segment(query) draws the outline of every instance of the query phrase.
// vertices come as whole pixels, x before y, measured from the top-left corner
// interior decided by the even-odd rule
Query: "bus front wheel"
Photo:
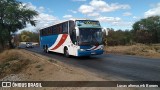
[[[66,46],[64,49],[64,53],[65,57],[70,57],[68,48]]]

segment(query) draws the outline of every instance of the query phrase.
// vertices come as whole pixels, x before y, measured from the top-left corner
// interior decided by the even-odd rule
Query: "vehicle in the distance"
[[[26,48],[33,48],[34,47],[32,42],[26,42]]]
[[[59,23],[56,24],[42,29],[40,31],[40,43],[41,49],[42,47],[45,52],[53,52],[62,53],[67,57],[71,56],[69,55],[76,56],[83,56],[98,55],[103,54],[104,50],[103,51],[102,36],[103,38],[102,28],[98,20],[88,20],[84,19],[82,20],[70,20]]]

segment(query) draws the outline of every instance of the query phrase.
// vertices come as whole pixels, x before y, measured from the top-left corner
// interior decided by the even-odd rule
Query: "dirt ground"
[[[147,57],[154,58],[160,58],[160,44],[147,45],[141,44],[135,44],[137,45],[123,46],[108,46],[105,48],[107,53],[121,54],[130,55],[134,55]]]
[[[9,50],[5,51],[2,53],[0,53],[0,81],[107,81],[109,80],[98,77],[92,73],[85,70],[67,65],[54,59],[31,52],[24,50],[16,50],[12,49],[14,50]],[[117,88],[97,87],[52,87],[48,88],[0,88],[0,90],[76,90],[74,89],[79,90],[135,90],[135,88]]]

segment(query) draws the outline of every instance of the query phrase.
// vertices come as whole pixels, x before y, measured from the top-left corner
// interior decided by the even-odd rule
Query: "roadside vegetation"
[[[106,52],[107,53],[122,54],[129,55],[133,55],[142,56],[154,58],[160,58],[160,44],[155,44],[147,45],[138,43],[134,45],[129,45],[121,46],[123,45],[119,46],[121,45],[117,46],[108,46],[105,48]]]
[[[148,56],[151,57],[160,57],[160,16],[154,16],[150,17],[147,18],[143,19],[142,19],[138,21],[133,24],[133,29],[131,30],[115,30],[111,28],[108,28],[108,36],[104,37],[107,39],[105,40],[104,38],[104,41],[106,45],[106,52],[111,53],[125,54],[130,55]]]
[[[26,67],[30,62],[30,59],[24,57],[20,52],[21,51],[13,50],[8,50],[4,51],[4,52],[0,54],[0,78],[1,78],[8,75],[12,74],[16,74]]]
[[[22,4],[23,3],[17,0],[1,0],[0,3],[0,50],[4,49],[7,44],[10,47],[8,48],[12,48],[14,47],[12,39],[13,39],[14,33],[18,30],[25,28],[28,23],[34,26],[36,25],[36,20],[35,22],[34,17],[38,15],[38,12],[34,10],[28,9],[26,5]]]
[[[20,43],[21,42],[34,42],[38,43],[39,41],[39,32],[33,32],[25,30],[15,36],[14,39],[14,43],[17,47]]]
[[[148,45],[151,44],[156,44],[160,43],[160,16],[151,16],[153,17],[149,17],[136,22],[133,25],[133,29],[131,30],[115,30],[111,28],[108,28],[108,36],[106,36],[107,40],[107,43],[105,43],[109,46],[127,45],[132,45],[137,43],[148,44]]]
[[[13,49],[11,50],[6,50],[1,53],[0,54],[0,80],[5,80],[6,76],[7,78],[11,78],[13,76],[14,76],[13,80],[9,79],[9,80],[14,81],[17,75],[18,77],[16,78],[20,78],[20,80],[28,81],[32,80],[33,81],[50,81],[54,80],[61,81],[67,81],[65,80],[72,81],[80,81],[93,80],[94,81],[105,80],[101,78],[96,76],[89,72],[79,68],[62,63],[64,62],[59,62],[58,60],[41,55],[36,53],[21,49]],[[20,90],[22,89],[17,89]]]

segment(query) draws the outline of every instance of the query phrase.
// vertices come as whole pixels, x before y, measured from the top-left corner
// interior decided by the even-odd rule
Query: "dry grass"
[[[0,79],[1,79],[12,74],[21,74],[25,76],[23,77],[26,77],[21,80],[31,81],[29,80],[36,81],[42,81],[47,80],[45,81],[52,80],[58,80],[62,81],[69,80],[77,81],[82,80],[104,80],[98,77],[94,76],[93,76],[89,73],[84,70],[76,69],[67,65],[52,58],[51,58],[38,54],[28,51],[20,49],[18,50],[14,49],[16,50],[7,50],[1,53],[0,54]]]
[[[111,78],[109,79],[104,79],[98,76],[87,71],[76,67],[71,67],[70,65],[66,65],[63,63],[51,58],[31,52],[24,50],[11,50],[7,51],[4,51],[4,52],[0,54],[0,65],[2,65],[0,68],[1,68],[3,72],[3,76],[7,76],[7,80],[9,80],[13,81],[17,78],[24,81],[105,81],[112,80]],[[104,88],[90,87],[67,87],[69,88],[63,87],[55,87],[51,88],[37,88],[39,90],[134,90],[134,88],[130,89],[131,88],[108,88],[102,87]],[[25,89],[30,90],[35,90],[36,88],[9,88],[12,90],[21,90]],[[14,69],[16,70],[12,70],[12,69],[17,66],[19,67],[17,68]],[[9,74],[16,74],[13,76],[7,74]],[[4,80],[6,80],[5,77],[1,79],[3,79]],[[0,80],[2,76],[0,74]],[[115,78],[112,79],[115,80]],[[19,74],[18,76],[16,75]]]
[[[15,50],[8,50],[4,51],[4,52],[0,54],[0,78],[2,78],[7,75],[11,74],[15,74],[21,71],[25,66],[29,64],[30,60],[26,58],[23,57],[19,51]]]
[[[137,45],[125,46],[110,46],[106,47],[106,51],[109,53],[122,54],[132,55],[145,56],[155,58],[160,58],[160,45],[159,44],[149,45],[139,44],[135,44]]]

